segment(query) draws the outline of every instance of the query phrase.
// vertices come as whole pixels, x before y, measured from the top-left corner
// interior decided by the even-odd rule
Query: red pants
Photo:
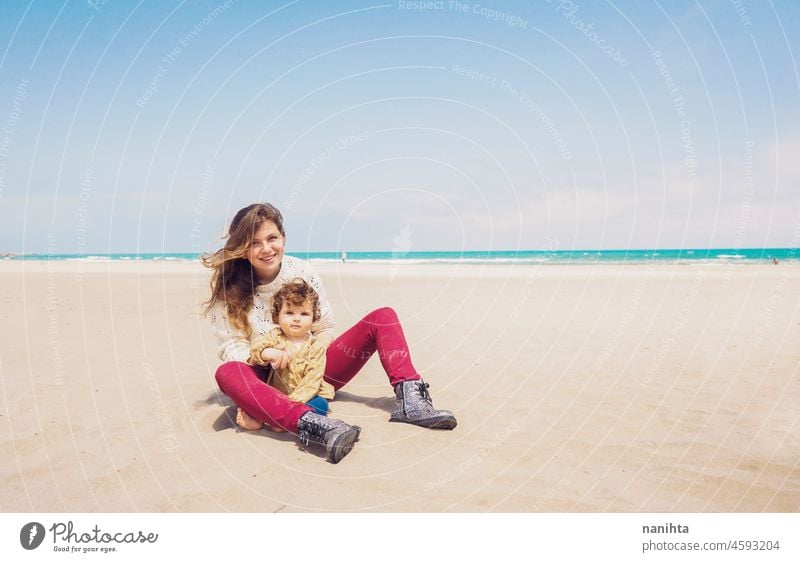
[[[394,310],[390,308],[381,308],[370,313],[331,343],[326,352],[326,368],[324,378],[338,390],[353,378],[376,351],[392,386],[400,382],[420,378],[412,363],[407,343],[400,323]],[[307,405],[289,400],[287,396],[276,389],[264,383],[266,370],[240,362],[226,362],[216,370],[216,379],[220,389],[252,417],[262,422],[296,432],[297,422],[301,416],[312,409]]]

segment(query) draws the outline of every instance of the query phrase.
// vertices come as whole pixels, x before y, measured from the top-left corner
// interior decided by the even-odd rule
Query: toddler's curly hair
[[[272,321],[277,324],[280,312],[285,302],[295,306],[300,306],[310,300],[313,312],[313,321],[318,321],[321,315],[318,294],[305,280],[299,277],[296,277],[283,285],[275,294],[272,301]]]

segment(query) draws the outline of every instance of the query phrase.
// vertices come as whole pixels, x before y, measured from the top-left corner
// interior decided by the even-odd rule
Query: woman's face
[[[246,258],[254,269],[261,283],[268,283],[274,280],[279,273],[284,252],[285,237],[280,232],[277,226],[271,221],[265,221],[253,236]]]

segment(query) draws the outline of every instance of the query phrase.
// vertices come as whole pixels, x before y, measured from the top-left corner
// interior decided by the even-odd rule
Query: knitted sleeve
[[[236,361],[247,362],[250,355],[250,343],[242,331],[237,329],[232,326],[228,318],[224,303],[218,301],[212,308],[209,313],[212,330],[218,341],[218,355],[223,362]]]
[[[313,324],[311,330],[314,335],[318,336],[324,333],[328,334],[332,339],[334,335],[333,331],[335,324],[334,314],[329,302],[327,296],[324,286],[320,277],[310,264],[307,264],[307,271],[304,277],[309,284],[313,287],[319,296],[320,304],[320,319]]]

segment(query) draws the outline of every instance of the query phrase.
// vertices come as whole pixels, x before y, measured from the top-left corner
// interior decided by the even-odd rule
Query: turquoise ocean
[[[768,248],[722,249],[647,249],[625,250],[568,250],[444,251],[404,252],[394,251],[372,252],[347,252],[347,262],[379,263],[456,264],[516,264],[545,265],[621,263],[626,264],[711,264],[757,263],[788,262],[800,263],[800,248]],[[4,255],[2,259],[16,260],[93,261],[127,261],[132,260],[155,261],[173,261],[190,262],[199,260],[200,255],[196,253],[165,253],[26,254],[20,255]],[[287,252],[287,254],[312,261],[323,262],[341,261],[341,251],[333,252]]]

